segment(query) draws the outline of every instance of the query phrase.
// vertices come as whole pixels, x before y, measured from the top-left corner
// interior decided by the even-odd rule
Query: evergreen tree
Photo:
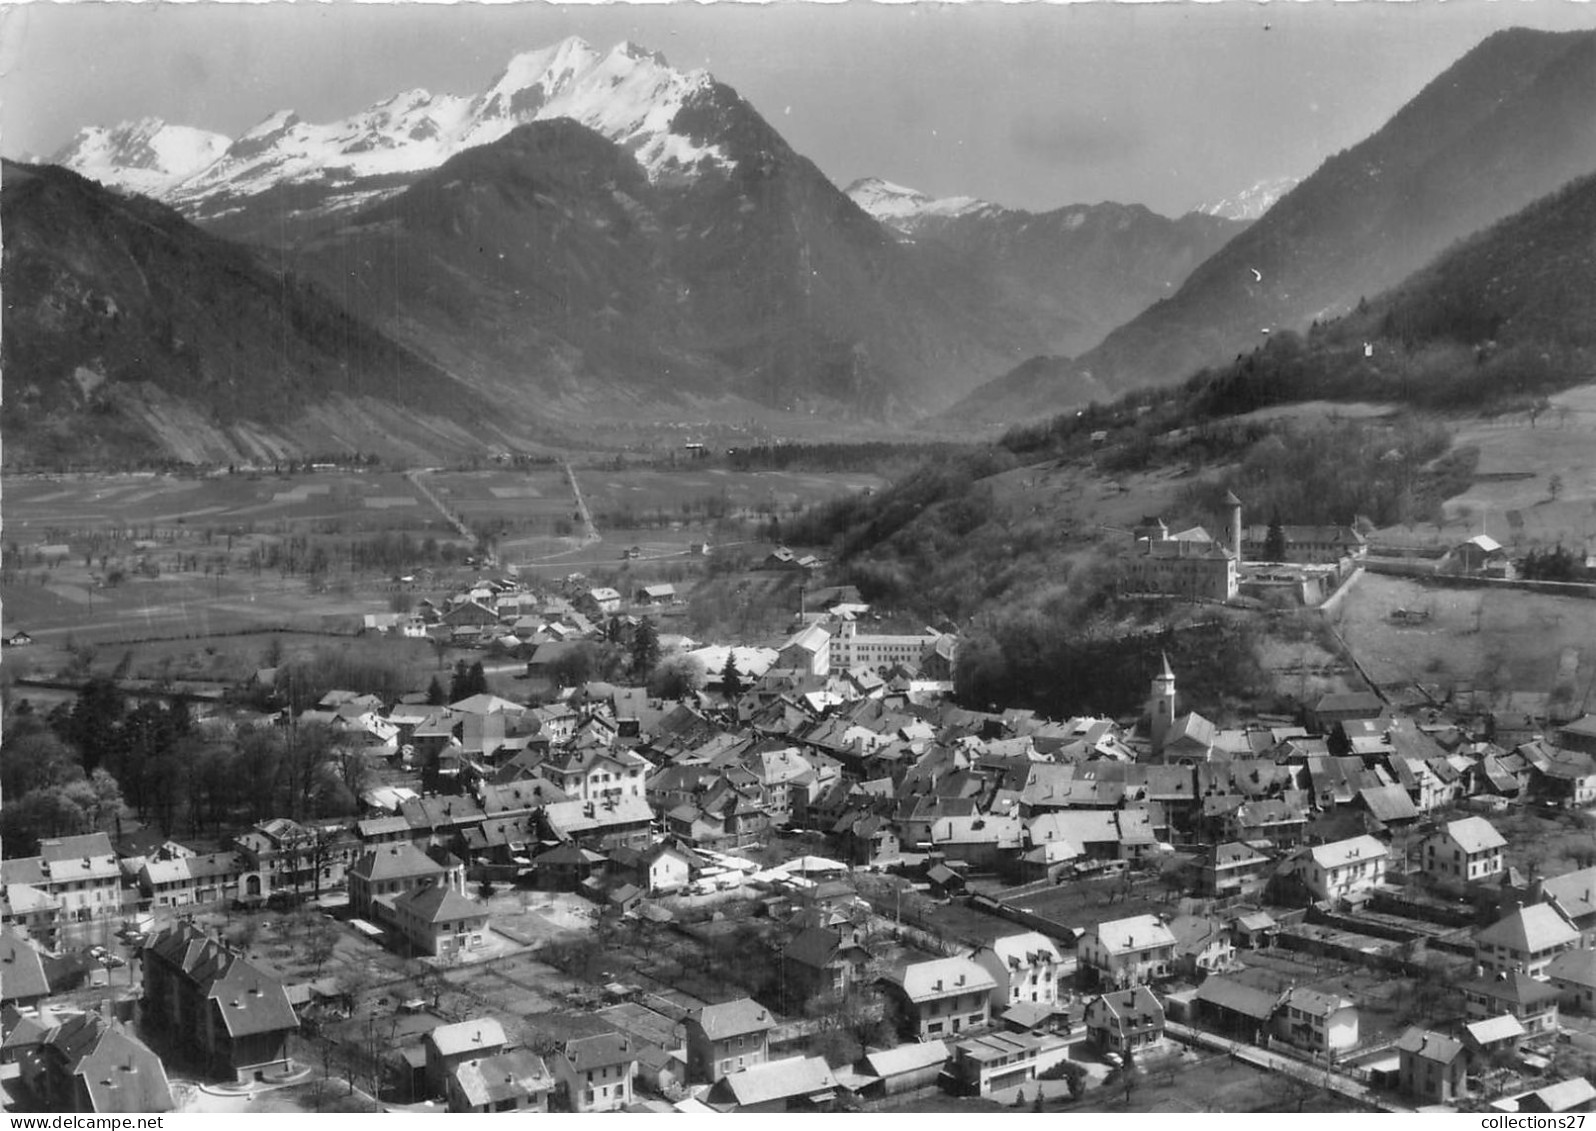
[[[483,663],[479,660],[472,664],[467,674],[467,696],[487,694],[488,686]]]
[[[471,678],[469,669],[465,661],[462,659],[457,661],[452,675],[448,698],[450,703],[457,702],[468,697],[473,693],[469,688]]]
[[[1277,562],[1286,561],[1287,551],[1285,533],[1277,512],[1272,518],[1267,531],[1264,548],[1264,557],[1266,561]]]
[[[660,648],[658,634],[652,619],[644,616],[634,635],[631,654],[632,672],[634,678],[646,680],[660,660]]]
[[[446,705],[448,701],[447,694],[435,674],[429,684],[426,694],[426,703],[431,706]]]
[[[722,683],[724,692],[728,698],[735,698],[741,695],[744,687],[742,677],[736,666],[734,650],[728,648],[728,656],[722,672]]]

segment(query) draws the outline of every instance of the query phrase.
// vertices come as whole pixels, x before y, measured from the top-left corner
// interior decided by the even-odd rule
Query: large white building
[[[855,620],[845,619],[839,622],[829,641],[829,665],[832,670],[846,671],[862,665],[876,670],[901,665],[916,669],[921,667],[928,653],[936,651],[944,635],[928,628],[917,634],[874,634],[860,633]]]

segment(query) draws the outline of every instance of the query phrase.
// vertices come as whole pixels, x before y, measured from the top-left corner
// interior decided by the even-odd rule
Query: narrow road
[[[578,549],[602,541],[602,537],[599,533],[592,519],[590,511],[583,496],[573,467],[568,463],[561,464],[571,488],[584,530]]]
[[[423,481],[421,477],[440,470],[435,468],[408,469],[404,474],[419,494],[435,508],[453,528],[476,545],[476,535],[460,518],[450,511]]]

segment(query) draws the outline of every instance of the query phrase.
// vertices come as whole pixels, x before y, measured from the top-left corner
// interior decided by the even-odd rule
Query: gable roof
[[[1461,1042],[1433,1031],[1415,1025],[1405,1031],[1397,1041],[1395,1046],[1399,1051],[1443,1064],[1449,1064],[1464,1052],[1464,1047]]]
[[[1576,949],[1562,952],[1554,957],[1546,968],[1546,978],[1555,981],[1562,981],[1586,987],[1596,987],[1596,951],[1585,949]]]
[[[508,1042],[504,1029],[498,1020],[490,1017],[482,1017],[451,1024],[437,1026],[425,1035],[424,1042],[432,1044],[445,1057],[475,1050],[482,1052],[496,1052],[504,1047]]]
[[[1099,923],[1094,931],[1101,946],[1110,953],[1119,954],[1162,946],[1174,946],[1177,940],[1165,924],[1156,916],[1150,914]]]
[[[1062,957],[1054,941],[1036,930],[998,937],[989,943],[989,948],[1003,964],[1012,969],[1016,969],[1041,964],[1054,964],[1062,962]]]
[[[232,1038],[297,1029],[299,1022],[283,984],[190,922],[179,922],[154,935],[144,946],[145,961],[159,961],[171,966],[176,974],[193,984],[204,998],[213,1002],[225,1027]]]
[[[636,1059],[636,1050],[630,1037],[621,1033],[611,1032],[567,1041],[562,1053],[575,1071],[584,1071],[598,1067],[629,1063]]]
[[[1385,822],[1417,819],[1419,813],[1406,790],[1400,785],[1393,784],[1371,788],[1365,788],[1359,791],[1359,798],[1367,809],[1378,821]]]
[[[747,997],[720,1004],[705,1006],[693,1019],[711,1041],[718,1041],[734,1036],[764,1032],[774,1027],[774,1022],[768,1010]]]
[[[1469,854],[1505,847],[1507,842],[1488,820],[1479,816],[1473,816],[1449,822],[1443,828],[1444,834],[1456,842],[1461,850]]]
[[[1098,1000],[1102,1009],[1107,1011],[1110,1016],[1118,1020],[1139,1016],[1147,1016],[1161,1021],[1164,1016],[1163,1008],[1149,988],[1143,984],[1134,987],[1102,994]]]
[[[1311,858],[1322,868],[1329,869],[1372,858],[1384,859],[1388,854],[1384,844],[1372,836],[1364,835],[1314,847],[1310,850]]]
[[[174,1106],[163,1064],[152,1051],[117,1024],[96,1013],[86,1013],[70,1019],[51,1030],[42,1043],[56,1049],[65,1061],[67,1074],[81,1078],[94,1113],[154,1113],[170,1111]]]
[[[1498,1041],[1517,1039],[1527,1034],[1520,1020],[1508,1012],[1491,1018],[1465,1023],[1464,1028],[1469,1036],[1478,1044],[1483,1045]]]
[[[542,1059],[528,1049],[519,1049],[463,1062],[453,1068],[451,1075],[461,1095],[470,1107],[490,1106],[504,1101],[551,1091],[555,1082]]]
[[[837,1087],[837,1080],[823,1057],[795,1057],[756,1065],[726,1075],[713,1087],[707,1101],[712,1105],[733,1104],[739,1107],[747,1107],[779,1100],[829,1093]]]
[[[44,969],[41,955],[19,935],[8,928],[0,931],[0,1001],[24,1000],[47,996],[50,989]]]
[[[923,1042],[912,1042],[889,1049],[866,1053],[862,1060],[878,1078],[885,1078],[895,1075],[912,1072],[945,1062],[949,1054],[947,1045],[941,1040],[930,1040]]]
[[[920,1003],[954,995],[973,992],[988,992],[997,987],[994,979],[977,963],[966,957],[952,957],[909,964],[886,975],[886,980],[902,989],[911,1002]]]
[[[1260,1020],[1266,1020],[1273,1014],[1280,1000],[1278,993],[1222,976],[1209,976],[1198,989],[1195,1000]]]

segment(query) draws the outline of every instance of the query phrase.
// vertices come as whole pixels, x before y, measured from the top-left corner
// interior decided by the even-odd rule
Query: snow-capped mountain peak
[[[917,190],[898,185],[877,177],[865,177],[852,182],[843,192],[859,207],[876,219],[891,226],[905,228],[927,218],[954,218],[1002,210],[997,205],[969,196],[933,198]]]
[[[389,186],[356,186],[361,179],[413,174],[434,168],[464,149],[493,142],[524,123],[559,117],[571,118],[629,149],[652,178],[689,174],[703,163],[728,168],[731,159],[717,146],[696,141],[672,127],[690,97],[714,85],[706,71],[677,72],[658,54],[625,42],[604,53],[573,36],[551,46],[516,54],[486,89],[474,95],[437,94],[418,88],[397,93],[337,122],[309,123],[287,109],[271,114],[232,143],[217,135],[208,149],[178,170],[162,168],[162,176],[144,175],[132,186],[118,146],[76,144],[63,151],[59,161],[97,180],[134,187],[202,215],[225,198],[246,198],[283,185],[315,183],[348,191],[349,203],[398,190]],[[95,137],[145,129],[136,123],[79,135]]]
[[[1233,196],[1199,206],[1197,212],[1233,220],[1254,221],[1262,217],[1278,200],[1289,192],[1302,180],[1298,177],[1282,176],[1263,180]]]
[[[498,119],[513,120],[519,115],[536,114],[552,93],[566,87],[579,75],[591,70],[600,58],[600,54],[581,38],[573,36],[552,46],[520,53],[513,57],[485,91],[472,100],[472,116],[480,122]]]
[[[88,177],[115,188],[155,195],[215,161],[226,150],[230,139],[213,132],[169,124],[159,118],[147,117],[112,127],[86,127],[50,158],[51,163],[67,166]]]

